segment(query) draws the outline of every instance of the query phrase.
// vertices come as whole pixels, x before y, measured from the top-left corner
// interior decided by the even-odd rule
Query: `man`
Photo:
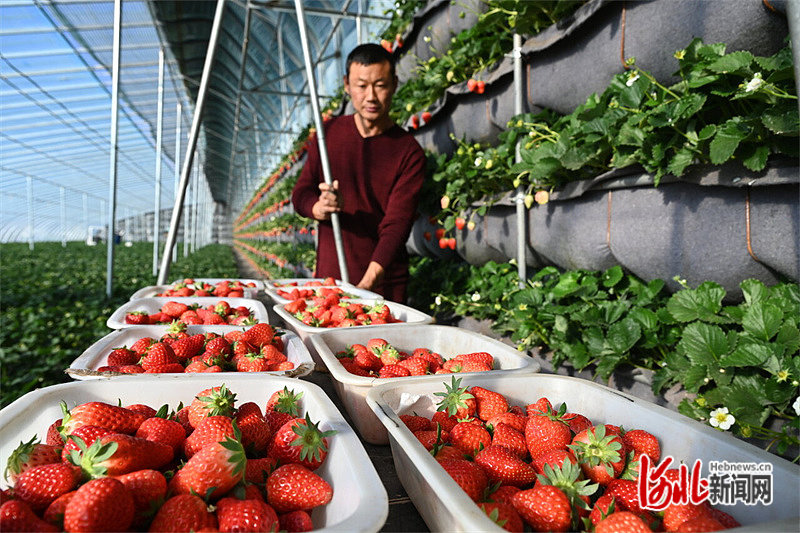
[[[394,123],[389,116],[392,97],[398,85],[393,56],[377,44],[365,44],[354,49],[348,57],[344,87],[356,113],[329,120],[324,127],[333,183],[330,187],[324,181],[316,138],[310,142],[307,161],[293,191],[292,200],[298,214],[320,221],[318,238],[316,276],[341,278],[330,219],[332,213],[339,213],[349,279],[359,287],[379,293],[390,301],[405,302],[408,277],[408,257],[405,247],[415,216],[426,163],[424,153],[414,138]]]

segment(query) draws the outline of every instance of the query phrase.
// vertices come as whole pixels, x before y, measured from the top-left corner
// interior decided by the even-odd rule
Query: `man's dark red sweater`
[[[371,260],[384,267],[385,274],[381,285],[372,289],[391,301],[404,302],[408,276],[408,257],[405,247],[416,213],[419,193],[424,179],[425,163],[424,153],[412,135],[396,125],[378,135],[365,138],[360,135],[352,115],[334,118],[325,124],[325,134],[332,179],[338,180],[342,209],[339,216],[350,283],[358,284]],[[303,216],[312,217],[312,208],[319,198],[318,184],[324,182],[316,136],[311,139],[306,163],[293,191],[292,201],[296,211]],[[319,225],[316,276],[341,278],[336,252],[331,222],[322,220]]]

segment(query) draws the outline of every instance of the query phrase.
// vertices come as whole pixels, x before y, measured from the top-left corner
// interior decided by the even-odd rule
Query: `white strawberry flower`
[[[472,302],[476,302],[480,300],[481,298],[481,296],[479,292],[475,292],[471,297]]]
[[[477,157],[474,162],[474,165],[477,167],[481,167],[483,164],[483,160],[481,157]]]
[[[798,396],[798,397],[793,404],[793,408],[798,416],[800,416],[800,396]]]
[[[437,295],[435,299],[435,304],[438,306],[440,306],[442,302],[441,296]]]
[[[726,431],[735,423],[735,417],[729,413],[728,407],[721,407],[711,412],[709,421],[712,426],[721,430]]]
[[[633,72],[629,73],[628,78],[626,82],[626,87],[630,87],[638,80],[640,76],[638,72]]]
[[[753,92],[758,90],[762,86],[764,82],[762,78],[762,74],[758,71],[751,80],[747,84],[745,88],[745,92]]]

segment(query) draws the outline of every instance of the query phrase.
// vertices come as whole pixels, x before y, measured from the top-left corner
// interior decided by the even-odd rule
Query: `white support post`
[[[518,284],[520,288],[524,287],[527,279],[526,247],[527,239],[526,208],[524,204],[524,189],[521,185],[517,190],[516,199],[517,252]],[[523,101],[523,75],[521,51],[522,45],[522,36],[515,33],[513,37],[513,48],[512,52],[514,69],[514,91],[515,115],[521,114],[524,108]],[[519,141],[516,146],[516,161],[520,162]]]
[[[325,182],[330,185],[332,181],[331,173],[326,144],[324,130],[319,105],[314,68],[311,57],[302,0],[295,0],[295,7],[306,69],[308,86],[310,94],[311,108],[316,129],[322,169]],[[338,213],[331,213],[331,220],[341,279],[345,283],[349,282],[348,270],[345,256],[340,224]]]
[[[83,225],[84,231],[87,236],[87,242],[90,236],[88,232],[88,203],[87,194],[83,192],[82,196],[83,218]]]
[[[62,243],[62,247],[66,247],[67,236],[66,221],[66,193],[65,189],[62,185],[60,188],[60,217],[61,221]]]
[[[174,202],[177,202],[179,180],[180,178],[181,133],[182,107],[179,101],[176,106],[177,115],[176,120],[175,145],[174,168],[173,195]],[[164,251],[171,250],[172,260],[173,262],[177,260],[177,245],[176,243],[165,249]]]
[[[115,0],[114,5],[113,57],[112,62],[111,122],[110,141],[109,176],[109,224],[109,238],[107,244],[106,289],[106,297],[111,298],[113,290],[114,242],[116,207],[117,177],[117,165],[118,157],[117,148],[119,101],[120,54],[121,44],[121,31],[122,13],[121,0]]]
[[[34,251],[34,218],[33,195],[32,179],[29,174],[26,179],[27,181],[27,204],[28,226],[28,238],[29,250]]]
[[[177,231],[187,187],[192,163],[199,136],[200,128],[206,101],[210,76],[218,45],[223,16],[225,9],[226,0],[217,0],[216,12],[210,34],[208,47],[191,126],[189,140],[183,164],[178,192],[173,209],[170,225],[170,230],[167,237],[167,249],[173,248],[176,240]],[[165,284],[170,269],[169,254],[165,251],[162,261],[157,284]]]
[[[158,89],[157,112],[156,151],[156,157],[154,201],[153,240],[153,255],[152,268],[153,276],[157,276],[160,238],[161,182],[162,160],[163,124],[164,88],[165,60],[164,48],[159,48],[159,66]]]

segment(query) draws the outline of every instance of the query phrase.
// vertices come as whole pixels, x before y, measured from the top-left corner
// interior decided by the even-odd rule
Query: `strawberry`
[[[171,447],[176,455],[182,450],[183,443],[186,438],[186,430],[179,422],[156,416],[147,419],[141,424],[136,433],[136,437],[165,444]]]
[[[667,532],[676,531],[685,522],[707,516],[711,516],[710,510],[711,508],[707,501],[699,505],[691,504],[671,504],[666,507],[663,513],[663,525]]]
[[[388,378],[407,377],[411,375],[410,371],[406,368],[398,364],[388,364],[381,367],[378,374],[378,378]]]
[[[43,513],[42,518],[47,522],[54,525],[59,528],[58,531],[63,531],[63,518],[66,507],[76,493],[77,489],[61,495],[52,502]],[[1,526],[0,531],[5,531]]]
[[[227,356],[231,355],[232,351],[231,344],[223,337],[216,337],[207,341],[205,348],[205,351],[210,353],[221,354]]]
[[[530,489],[518,492],[512,498],[512,505],[522,518],[528,524],[536,531],[570,531],[572,524],[572,508],[568,499],[562,490],[551,485],[539,484]]]
[[[537,413],[546,413],[553,410],[551,402],[545,397],[543,397],[538,399],[535,403],[527,405],[525,409],[527,416]]]
[[[26,443],[21,442],[17,447],[10,455],[8,459],[4,475],[5,479],[13,485],[19,475],[29,468],[44,464],[57,463],[61,461],[61,447],[57,446],[40,443],[35,435]]]
[[[239,372],[264,372],[269,371],[271,363],[261,353],[247,353],[236,360],[236,370]]]
[[[279,520],[279,529],[288,533],[312,531],[314,527],[311,517],[306,511],[299,510],[282,514],[278,516]]]
[[[620,511],[609,515],[597,523],[595,527],[595,533],[647,533],[652,531],[648,525],[640,518],[633,513],[628,511]],[[713,531],[709,529],[700,529],[699,531]]]
[[[193,432],[186,437],[183,446],[184,455],[188,458],[190,458],[206,446],[210,444],[222,441],[228,437],[234,437],[235,433],[231,417],[219,415],[205,417],[197,426]]]
[[[77,428],[83,425],[98,425],[121,433],[134,434],[143,421],[147,418],[146,416],[129,410],[125,408],[101,402],[89,402],[81,404],[68,411],[65,402],[60,403],[63,412],[61,433],[65,436],[70,434]]]
[[[477,82],[477,81],[471,78],[467,81],[467,89],[471,92],[476,92]]]
[[[466,223],[465,219],[462,217],[457,217],[455,220],[455,227],[459,230],[463,230],[464,226],[465,228]]]
[[[422,123],[424,124],[428,124],[431,120],[432,116],[430,112],[428,111],[424,111],[421,115]]]
[[[80,487],[67,505],[64,515],[64,527],[66,531],[126,531],[132,523],[134,518],[135,506],[133,496],[123,483],[117,479],[109,477],[90,480]]]
[[[256,346],[260,347],[271,343],[275,333],[272,327],[268,324],[264,323],[259,323],[244,331],[243,339],[247,342]]]
[[[277,512],[268,504],[258,499],[240,499],[226,496],[217,502],[217,517],[220,531],[239,532],[247,532],[276,531],[279,525]]]
[[[501,423],[494,427],[491,444],[495,446],[501,446],[519,458],[525,460],[528,456],[528,449],[524,434],[516,430],[509,425]]]
[[[475,88],[475,92],[479,94],[483,94],[485,90],[485,82],[481,80],[482,81],[477,81]]]
[[[443,397],[438,404],[437,411],[443,411],[450,415],[460,419],[470,417],[474,415],[477,409],[477,403],[474,396],[468,392],[466,387],[460,387],[461,380],[453,377],[450,385],[445,383],[446,391],[434,393],[434,395]]]
[[[505,448],[491,445],[475,454],[475,463],[479,465],[486,473],[491,483],[499,482],[505,484],[521,487],[532,484],[536,478],[536,474],[533,467]]]
[[[418,129],[420,124],[420,120],[418,115],[415,114],[411,116],[411,127],[414,129]]]
[[[184,363],[196,355],[203,349],[204,339],[201,334],[191,336],[177,340],[170,345],[173,352],[179,362]]]
[[[431,420],[433,424],[441,427],[443,431],[452,431],[452,430],[458,422],[460,420],[455,416],[448,415],[445,411],[438,411],[433,414]]]
[[[104,427],[92,425],[86,425],[78,428],[68,437],[62,449],[61,460],[67,462],[73,451],[81,451],[78,442],[89,443],[93,443],[100,438],[104,436],[117,433],[115,431]]]
[[[274,457],[283,463],[299,463],[312,470],[318,468],[326,458],[328,451],[328,437],[332,436],[337,431],[321,431],[318,424],[311,421],[308,412],[305,418],[295,418],[285,423],[274,433],[268,449],[268,455]]]
[[[353,360],[354,364],[367,371],[378,371],[384,365],[380,358],[371,351],[366,348],[362,350],[354,350],[355,355]]]
[[[148,418],[150,418],[157,415],[157,411],[151,407],[143,404],[131,404],[123,407],[130,410],[144,415]]]
[[[612,496],[627,509],[638,515],[644,512],[639,503],[638,484],[634,481],[622,479],[613,479],[606,487],[604,494]]]
[[[504,503],[488,502],[483,502],[478,505],[494,523],[507,531],[521,533],[524,529],[524,525],[522,519],[512,505]]]
[[[435,430],[419,430],[412,432],[417,439],[427,450],[432,451],[437,445],[445,441],[449,438],[449,433],[440,429]],[[456,449],[458,453],[458,458],[463,458],[463,454]]]
[[[491,428],[495,428],[500,424],[504,424],[509,426],[520,433],[524,433],[525,427],[527,421],[526,417],[509,411],[507,412],[492,416],[486,422],[487,427]]]
[[[473,462],[463,459],[438,459],[440,465],[468,495],[474,501],[479,501],[482,497],[488,485],[488,479],[484,471],[477,465]]]
[[[266,451],[272,433],[269,424],[264,417],[258,405],[253,402],[248,402],[239,406],[235,416],[235,420],[242,434],[242,443],[248,451],[250,451],[255,455],[263,455]]]
[[[204,417],[218,415],[230,417],[234,414],[234,407],[236,395],[228,389],[222,384],[221,386],[209,388],[199,393],[189,406],[188,419],[192,427],[197,427]]]
[[[512,506],[511,500],[515,494],[521,490],[520,488],[510,485],[500,485],[490,491],[487,497],[487,501],[491,502],[504,503]]]
[[[171,364],[179,362],[171,346],[163,342],[156,342],[149,346],[140,362],[141,366],[147,371],[155,368],[159,366]]]
[[[333,490],[328,482],[307,468],[299,464],[286,464],[276,469],[267,480],[266,489],[268,502],[280,513],[284,513],[299,510],[308,510],[329,503],[333,495]]]
[[[173,362],[175,363],[160,364],[153,366],[144,371],[146,373],[184,373],[184,368],[179,362]]]
[[[434,429],[431,420],[425,417],[416,415],[407,414],[399,415],[399,417],[409,429],[412,433],[416,431],[426,430],[430,430]]]
[[[107,365],[112,366],[120,366],[138,363],[139,358],[133,350],[123,347],[121,348],[114,348],[107,357]]]
[[[96,478],[102,476],[113,476],[125,474],[138,470],[149,469],[158,469],[164,466],[172,460],[174,455],[173,449],[168,445],[120,433],[114,433],[100,437],[88,447],[79,437],[71,436],[81,449],[70,452],[70,460],[74,465],[79,465],[87,477]]]
[[[247,483],[258,484],[264,484],[269,476],[278,466],[278,461],[272,457],[263,457],[259,458],[248,458],[246,466],[245,476],[245,480]]]
[[[62,531],[58,527],[40,518],[34,512],[28,504],[21,500],[8,500],[0,506],[0,531],[9,533],[16,532],[55,532]]]
[[[563,417],[564,421],[568,424],[573,434],[577,434],[584,430],[589,428],[593,426],[593,425],[589,419],[583,415],[574,413],[565,413]]]
[[[502,394],[477,386],[474,386],[467,390],[474,396],[476,403],[476,411],[477,415],[481,420],[486,421],[495,416],[508,411],[509,405],[506,399]]]
[[[549,410],[546,412],[530,411],[524,434],[532,458],[535,459],[540,455],[555,449],[566,449],[572,439],[569,427],[562,419],[563,412],[555,412]],[[562,404],[562,411],[566,408]]]
[[[62,425],[62,420],[63,419],[59,418],[52,423],[47,429],[46,444],[49,445],[60,447],[64,445],[64,436],[61,434],[60,429]]]
[[[125,318],[125,323],[131,325],[146,325],[151,323],[148,313],[143,311],[135,311],[133,312],[126,313]]]
[[[589,517],[590,522],[595,525],[609,515],[615,512],[627,510],[610,494],[602,494],[595,502]]]
[[[622,439],[629,449],[633,450],[633,460],[638,461],[640,455],[647,454],[651,459],[653,464],[657,464],[660,460],[661,454],[660,446],[657,438],[649,432],[640,429],[636,429],[623,433]]]
[[[491,442],[491,437],[488,431],[478,423],[465,421],[457,423],[450,433],[449,440],[460,452],[467,456],[472,457],[481,450],[489,446]]]
[[[578,463],[572,452],[566,449],[556,449],[539,455],[532,461],[532,465],[538,474],[542,474],[544,471],[544,466],[549,465],[555,469],[560,469],[565,461],[568,461],[574,464]]]
[[[726,529],[736,528],[742,526],[737,520],[727,513],[718,509],[711,507],[709,507],[710,516],[725,526]]]
[[[122,373],[132,374],[145,373],[145,370],[139,365],[125,365],[118,368],[118,371]]]
[[[428,373],[430,362],[420,357],[410,357],[402,360],[397,363],[400,366],[406,368],[411,376],[418,376],[425,375]]]
[[[60,462],[35,466],[27,469],[18,476],[14,488],[15,497],[25,502],[35,511],[43,510],[59,496],[73,490],[77,487],[81,477],[80,469],[70,464]]]
[[[207,495],[213,488],[212,499],[219,499],[225,495],[243,478],[246,466],[246,459],[244,449],[239,441],[227,437],[224,441],[209,444],[192,456],[170,481],[168,488],[172,494],[188,494],[193,493]]]
[[[570,447],[578,461],[586,477],[604,486],[609,484],[612,479],[619,477],[623,470],[625,465],[626,456],[623,442],[619,436],[612,434],[606,435],[607,428],[602,424],[583,431],[575,436]]]
[[[269,398],[265,407],[265,411],[277,411],[290,414],[298,417],[300,413],[300,401],[304,393],[303,392],[297,393],[285,386],[282,390],[274,392]]]
[[[143,518],[150,510],[158,508],[163,502],[165,498],[167,489],[167,481],[165,477],[161,472],[151,469],[144,469],[117,476],[115,476],[129,491],[133,497],[134,503],[135,513]]]
[[[199,496],[191,494],[180,494],[171,497],[160,507],[149,528],[149,532],[166,532],[207,531],[217,530],[217,520],[215,515],[208,511],[207,505]]]

